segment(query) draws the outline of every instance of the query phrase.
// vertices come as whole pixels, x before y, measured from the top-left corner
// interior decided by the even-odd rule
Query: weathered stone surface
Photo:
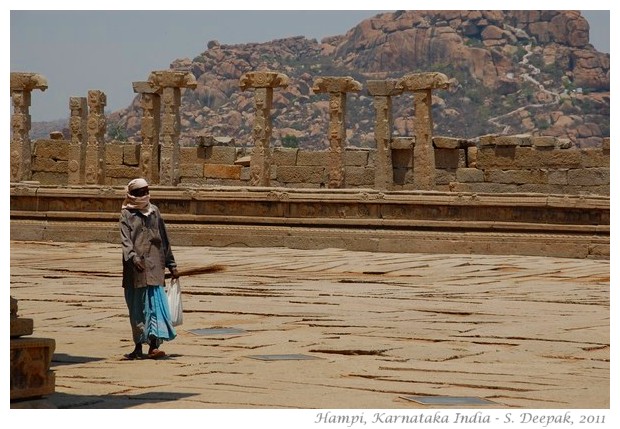
[[[204,164],[204,168],[203,173],[205,178],[228,179],[239,180],[241,172],[242,167],[235,165],[209,164]]]
[[[316,165],[299,165],[297,166],[278,166],[276,172],[276,177],[279,182],[286,183],[321,183],[326,184],[328,179],[325,167]]]
[[[274,165],[281,166],[295,166],[297,162],[297,157],[299,150],[292,148],[274,148],[272,155],[272,160]]]
[[[16,337],[32,335],[34,326],[33,319],[27,318],[15,317],[11,317],[10,322],[10,338]]]
[[[286,88],[289,83],[288,77],[284,74],[273,71],[256,71],[254,72],[249,72],[244,74],[240,79],[239,85],[242,91],[244,91],[250,88],[278,88],[276,87]]]
[[[445,74],[437,72],[428,72],[424,73],[413,73],[406,75],[398,81],[397,88],[401,89],[404,91],[419,91],[435,89],[447,89],[449,85],[449,79]]]
[[[457,181],[465,183],[474,182],[485,182],[484,172],[480,170],[473,168],[457,168],[456,171],[456,177]]]
[[[349,149],[345,150],[345,158],[344,160],[345,166],[362,166],[364,167],[368,165],[369,157],[369,150]]]
[[[90,329],[65,329],[62,348],[65,358],[54,367],[58,385],[50,400],[62,410],[83,409],[140,409],[152,414],[154,389],[158,389],[158,409],[210,408],[301,408],[332,409],[334,401],[347,408],[391,409],[390,413],[408,416],[438,412],[399,397],[404,384],[413,383],[412,368],[417,368],[415,380],[417,394],[435,394],[439,382],[444,396],[461,396],[465,385],[476,379],[476,396],[493,401],[498,411],[536,408],[542,402],[553,408],[607,409],[611,406],[609,305],[610,301],[609,260],[476,254],[484,248],[522,251],[528,245],[537,251],[554,250],[582,255],[597,252],[598,244],[556,236],[552,246],[540,237],[527,244],[512,234],[515,242],[505,243],[501,234],[490,237],[417,231],[380,237],[378,230],[342,231],[325,229],[323,241],[333,248],[318,247],[316,229],[246,229],[229,240],[302,243],[307,250],[287,247],[189,246],[203,239],[224,239],[228,227],[214,227],[202,236],[188,226],[174,251],[178,261],[205,261],[226,265],[224,272],[190,278],[184,303],[190,311],[185,329],[221,326],[247,329],[258,318],[261,328],[238,336],[198,336],[183,332],[163,349],[172,357],[158,362],[127,362],[120,359],[129,349],[126,319],[121,317],[117,278],[102,276],[96,292],[87,281],[78,281],[66,291],[65,300],[83,304],[69,307],[45,297],[48,290],[61,290],[68,279],[57,274],[62,269],[75,280],[80,279],[67,255],[78,255],[89,261],[97,272],[114,272],[118,266],[118,245],[97,243],[11,243],[12,273],[24,281],[22,294],[30,311],[75,327],[97,318]],[[262,362],[247,357],[251,354],[301,353],[324,359],[308,361]],[[444,340],[454,334],[456,324],[473,330],[460,337],[458,345],[470,353],[456,354],[453,342]],[[226,347],[227,354],[205,353],[205,343]],[[311,315],[322,320],[294,324],[295,330],[283,320],[300,320]],[[153,387],[153,369],[165,366],[157,381],[166,388]],[[36,274],[27,268],[33,256],[41,260]],[[411,291],[424,288],[424,299],[411,300]],[[365,246],[365,251],[342,250],[347,245]],[[43,326],[45,334],[57,332],[58,326]],[[459,246],[462,251],[455,255],[441,252]],[[444,371],[428,371],[441,361]],[[316,381],[299,390],[299,384],[309,379]],[[518,379],[521,392],[515,396],[514,381]],[[413,332],[410,318],[420,316]],[[399,335],[376,336],[377,330]],[[259,396],[251,386],[264,386]],[[505,290],[520,293],[518,301]],[[262,285],[248,284],[248,277]],[[203,311],[209,297],[209,311]],[[102,359],[88,363],[85,358]],[[421,251],[440,251],[430,255]]]
[[[49,370],[53,353],[55,348],[55,342],[53,339],[28,337],[30,338],[19,338],[10,340],[10,399],[12,400],[35,397],[51,394],[55,391],[55,379],[53,371]]]
[[[47,79],[42,75],[37,73],[23,72],[10,72],[10,91],[27,91],[29,92],[35,89],[39,90],[44,91],[48,88]]]

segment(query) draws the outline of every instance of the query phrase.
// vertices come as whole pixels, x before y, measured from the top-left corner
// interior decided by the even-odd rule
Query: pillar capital
[[[437,72],[426,72],[424,73],[413,73],[403,76],[398,82],[397,87],[405,91],[422,91],[436,89],[447,89],[449,85],[448,77],[445,74]]]
[[[362,84],[348,76],[344,77],[325,76],[316,78],[313,84],[312,91],[316,93],[338,93],[357,92],[362,89]]]
[[[88,93],[88,100],[87,98],[88,106],[92,109],[97,109],[101,106],[106,106],[107,102],[107,97],[105,93],[100,90],[89,90]],[[99,114],[103,114],[103,111],[95,113]]]
[[[148,83],[158,92],[160,88],[167,87],[188,88],[195,89],[197,86],[197,82],[194,76],[191,72],[168,70],[164,70],[162,71],[155,71],[151,72],[148,79]]]
[[[10,91],[31,91],[37,89],[44,91],[48,88],[47,79],[42,75],[37,73],[21,72],[10,72]]]
[[[246,73],[241,76],[239,85],[241,90],[244,91],[250,88],[275,88],[279,87],[286,88],[289,83],[289,77],[281,73],[270,71],[255,71]]]
[[[159,92],[161,88],[156,87],[152,82],[146,81],[137,81],[132,83],[133,92],[139,94],[154,94]]]
[[[368,80],[366,83],[368,89],[368,93],[373,96],[395,96],[400,95],[403,91],[402,86],[398,86],[399,81],[395,79],[387,79],[385,80]]]

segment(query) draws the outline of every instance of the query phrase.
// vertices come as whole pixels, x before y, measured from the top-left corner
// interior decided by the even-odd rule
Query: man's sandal
[[[164,351],[158,349],[154,349],[150,351],[147,356],[150,359],[157,359],[165,356],[166,355]]]
[[[140,360],[145,358],[145,356],[142,352],[138,352],[134,351],[130,353],[124,355],[125,360]]]

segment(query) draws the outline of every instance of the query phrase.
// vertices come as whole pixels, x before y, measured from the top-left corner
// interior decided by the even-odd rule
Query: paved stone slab
[[[34,319],[34,336],[55,339],[56,347],[52,365],[56,378],[56,392],[47,399],[61,408],[348,409],[396,409],[441,408],[441,405],[422,405],[402,396],[473,397],[494,402],[498,407],[561,409],[609,408],[610,402],[610,261],[513,256],[413,254],[344,251],[340,249],[294,250],[283,248],[225,248],[173,246],[180,269],[222,263],[226,268],[223,272],[182,278],[184,324],[178,327],[178,338],[162,347],[169,354],[162,360],[124,361],[122,356],[133,348],[121,286],[121,249],[113,244],[12,241],[10,294],[19,301],[19,316]],[[312,361],[263,362],[246,356],[296,354],[322,357]],[[247,332],[242,335],[194,335],[191,330],[233,327]]]

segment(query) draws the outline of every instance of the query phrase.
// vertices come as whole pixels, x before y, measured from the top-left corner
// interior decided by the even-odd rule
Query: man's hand
[[[143,260],[139,258],[134,258],[133,263],[134,261],[135,268],[136,268],[138,272],[143,272],[145,269],[145,265]]]
[[[180,277],[179,273],[176,267],[172,267],[168,270],[170,270],[171,276],[175,279]]]

